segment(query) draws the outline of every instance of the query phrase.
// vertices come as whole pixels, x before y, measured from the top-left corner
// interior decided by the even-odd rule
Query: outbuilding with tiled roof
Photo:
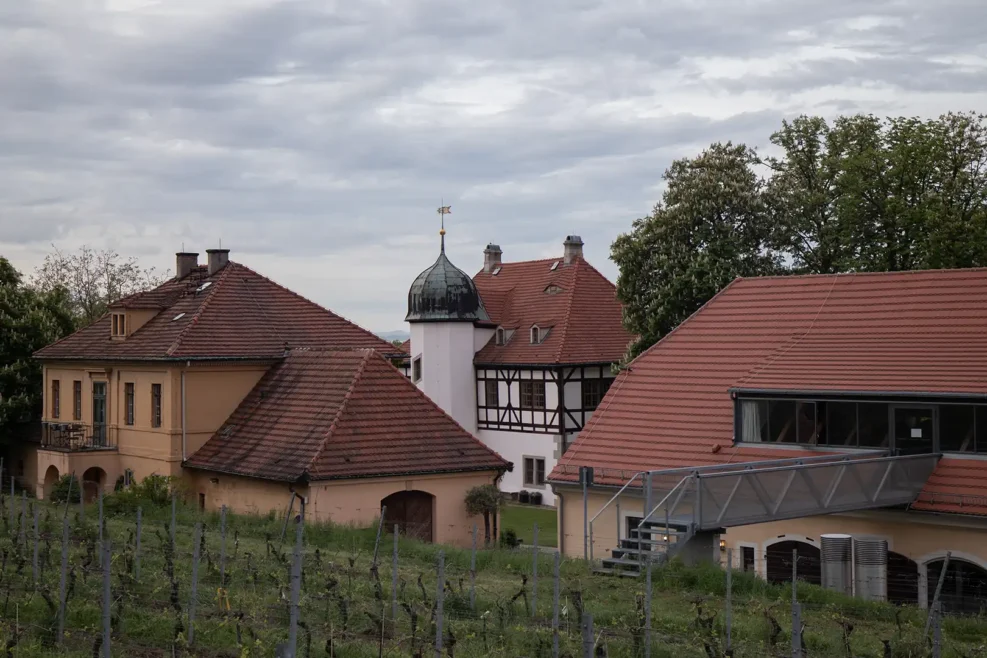
[[[583,504],[579,486],[580,467],[593,467],[594,482],[588,505],[590,516],[607,509],[593,529],[597,555],[604,554],[628,533],[627,519],[642,518],[641,499],[632,496],[621,505],[623,519],[611,519],[610,497],[637,473],[811,456],[831,453],[862,454],[867,451],[894,456],[943,455],[909,508],[810,517],[728,528],[723,536],[723,548],[731,548],[740,566],[767,575],[781,573],[769,562],[798,542],[807,555],[818,554],[820,534],[836,532],[888,538],[893,562],[905,570],[911,593],[887,593],[922,604],[928,600],[926,574],[936,573],[947,550],[984,572],[983,581],[987,586],[987,457],[987,269],[774,277],[736,280],[622,371],[583,432],[549,477],[561,498],[560,523],[566,553],[584,553]]]

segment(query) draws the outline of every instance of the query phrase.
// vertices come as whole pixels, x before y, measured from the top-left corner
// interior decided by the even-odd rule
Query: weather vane
[[[451,206],[441,205],[437,210],[437,211],[440,216],[441,228],[440,227],[441,245],[441,249],[444,253],[444,239],[446,232],[444,226],[444,218],[446,214],[451,214]],[[444,199],[440,203],[444,204]]]

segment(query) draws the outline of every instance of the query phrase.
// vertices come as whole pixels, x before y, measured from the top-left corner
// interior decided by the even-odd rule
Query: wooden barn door
[[[412,490],[399,492],[389,495],[380,502],[385,508],[385,525],[388,530],[392,530],[395,523],[399,526],[399,533],[426,542],[434,542],[433,527],[433,506],[434,496],[425,492]]]

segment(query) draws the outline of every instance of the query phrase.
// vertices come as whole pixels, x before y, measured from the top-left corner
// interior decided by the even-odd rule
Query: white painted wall
[[[523,456],[544,457],[546,479],[558,462],[554,455],[557,435],[485,430],[480,430],[478,436],[484,443],[514,465],[513,471],[505,474],[501,482],[501,489],[506,492],[516,492],[522,490],[542,492],[544,505],[555,505],[555,498],[549,485],[542,487],[523,486]]]
[[[411,324],[411,359],[413,365],[415,358],[422,357],[422,378],[416,385],[469,432],[476,435],[476,411],[475,378],[473,363],[474,326],[467,322],[426,322]]]

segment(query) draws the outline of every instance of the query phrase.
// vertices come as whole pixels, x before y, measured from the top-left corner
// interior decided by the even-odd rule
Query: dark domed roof
[[[467,274],[453,265],[445,255],[443,238],[443,245],[438,258],[434,264],[419,274],[411,286],[408,296],[408,312],[405,321],[414,322],[443,321],[488,322],[489,318],[473,281]]]

